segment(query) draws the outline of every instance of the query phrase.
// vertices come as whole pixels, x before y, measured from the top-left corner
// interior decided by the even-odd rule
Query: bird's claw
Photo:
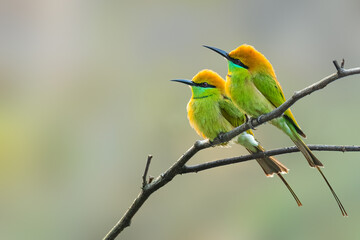
[[[217,137],[220,141],[223,141],[224,139],[225,133],[224,132],[220,132]]]
[[[248,118],[247,116],[247,123],[250,127],[252,130],[256,130],[255,126],[254,128],[254,124],[260,125],[259,124],[261,123],[262,119],[263,116],[261,114],[259,117],[255,118],[252,117]]]
[[[264,115],[260,115],[257,119],[257,122],[260,123],[261,123],[263,116]]]
[[[259,121],[255,118],[252,117],[248,118],[247,123],[250,127],[252,130],[256,130],[253,124],[253,121]]]
[[[225,133],[221,132],[217,135],[216,139],[215,137],[212,141],[209,142],[212,144],[215,142],[224,142],[224,137]]]

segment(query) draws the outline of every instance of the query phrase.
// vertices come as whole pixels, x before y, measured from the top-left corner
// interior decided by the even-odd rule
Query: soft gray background
[[[210,68],[225,76],[227,70],[225,60],[200,45],[205,44],[230,51],[244,42],[253,45],[271,60],[286,97],[334,72],[332,60],[346,58],[346,67],[360,66],[360,1],[178,1],[86,1],[82,0],[44,1],[4,1],[0,4],[0,239],[101,239],[123,214],[140,190],[141,179],[147,155],[154,154],[150,174],[156,176],[165,170],[199,138],[188,124],[185,108],[191,94],[187,87],[168,81],[175,78],[190,78],[203,68]],[[335,153],[317,152],[316,154],[326,165],[325,172],[349,213],[349,218],[342,217],[332,196],[317,171],[311,170],[301,154],[294,154],[277,157],[292,170],[285,176],[305,205],[299,209],[278,178],[267,179],[254,161],[193,174],[179,176],[152,196],[134,218],[131,227],[124,231],[121,239],[189,239],[226,240],[249,239],[356,239],[360,237],[359,153]],[[307,144],[360,144],[358,124],[360,115],[359,102],[360,75],[338,81],[298,102],[292,109],[299,123],[308,136]],[[254,133],[266,149],[293,145],[287,137],[267,123]],[[213,148],[199,153],[190,163],[198,163],[247,153],[239,145],[231,148]]]

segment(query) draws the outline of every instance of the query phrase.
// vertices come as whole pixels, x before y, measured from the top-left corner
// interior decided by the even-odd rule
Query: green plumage
[[[210,47],[206,47],[220,54],[228,60],[228,72],[226,84],[226,90],[227,94],[240,109],[251,117],[258,117],[263,114],[269,113],[286,101],[280,85],[276,78],[273,68],[269,61],[259,52],[254,47],[245,44],[228,53],[220,49]],[[337,202],[343,216],[347,216],[345,209],[331,186],[325,176],[320,169],[323,165],[311,151],[301,138],[306,136],[296,121],[290,109],[287,109],[281,117],[273,119],[270,122],[287,134],[299,149],[307,160],[310,166],[317,168],[327,184]]]
[[[242,124],[246,121],[246,116],[233,103],[225,94],[225,81],[215,72],[208,70],[202,70],[193,79],[192,81],[186,80],[174,80],[191,86],[192,92],[192,97],[187,106],[188,118],[191,125],[196,131],[200,135],[213,141],[220,133],[225,133]],[[264,157],[256,159],[266,175],[267,176],[271,176],[277,174],[289,190],[299,206],[302,205],[300,201],[287,182],[281,175],[281,173],[287,173],[288,169],[281,163],[272,157]],[[236,143],[240,144],[246,148],[251,153],[263,152],[264,150],[254,137],[251,130],[241,133],[236,139]]]

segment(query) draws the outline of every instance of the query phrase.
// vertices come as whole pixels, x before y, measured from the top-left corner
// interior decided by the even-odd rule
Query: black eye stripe
[[[237,65],[238,65],[246,69],[249,69],[247,68],[249,67],[244,64],[238,59],[230,58],[231,61]]]
[[[210,84],[206,82],[201,82],[203,83],[197,83],[196,85],[203,88],[216,88],[216,86],[212,85],[210,85]]]

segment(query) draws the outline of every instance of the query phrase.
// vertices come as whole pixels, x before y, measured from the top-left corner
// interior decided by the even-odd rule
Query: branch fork
[[[336,61],[338,60],[333,60],[333,64],[334,64],[338,74],[340,76],[342,75],[345,69],[344,68],[345,61],[346,60],[342,59],[341,64],[340,66],[338,62]]]

